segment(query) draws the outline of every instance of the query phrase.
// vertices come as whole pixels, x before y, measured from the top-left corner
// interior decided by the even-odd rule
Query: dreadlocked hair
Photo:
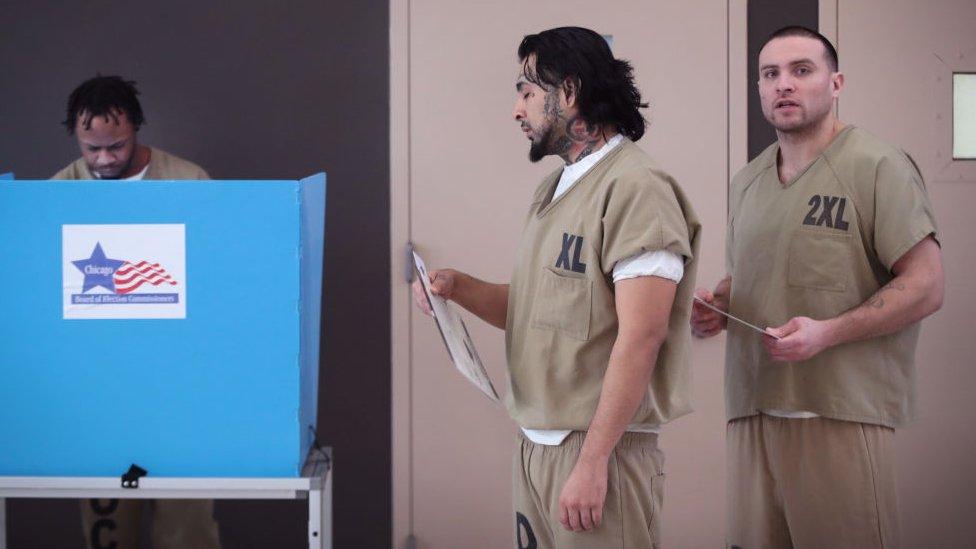
[[[136,129],[145,123],[143,112],[137,97],[139,93],[135,86],[136,82],[125,80],[119,76],[104,76],[98,75],[79,85],[71,94],[68,99],[64,124],[70,136],[74,133],[79,116],[83,129],[90,129],[93,117],[112,118],[117,124],[119,113],[124,113]]]

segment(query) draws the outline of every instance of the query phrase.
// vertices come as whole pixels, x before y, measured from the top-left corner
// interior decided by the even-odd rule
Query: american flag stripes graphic
[[[114,280],[116,294],[127,294],[137,289],[144,284],[151,284],[157,287],[164,284],[175,285],[178,284],[159,263],[151,263],[144,261],[133,263],[127,261],[114,272]]]

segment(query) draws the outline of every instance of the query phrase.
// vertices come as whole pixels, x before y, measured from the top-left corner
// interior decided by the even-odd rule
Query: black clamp
[[[149,473],[144,469],[135,464],[132,464],[127,472],[121,476],[121,487],[128,489],[135,489],[139,487],[139,478],[145,476]]]

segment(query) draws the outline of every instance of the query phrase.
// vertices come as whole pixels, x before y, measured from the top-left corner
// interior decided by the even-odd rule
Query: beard
[[[530,162],[537,163],[545,157],[552,153],[551,141],[553,141],[553,137],[555,124],[550,123],[549,125],[536,141],[532,139],[528,155]]]
[[[542,141],[531,141],[530,147],[528,155],[530,162],[534,163],[538,162],[548,155],[548,149]]]

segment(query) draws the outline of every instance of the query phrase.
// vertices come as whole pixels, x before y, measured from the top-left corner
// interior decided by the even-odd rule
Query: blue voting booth
[[[0,181],[0,368],[0,476],[116,476],[137,463],[153,477],[297,477],[315,437],[325,206],[325,174],[320,174],[298,181]]]

